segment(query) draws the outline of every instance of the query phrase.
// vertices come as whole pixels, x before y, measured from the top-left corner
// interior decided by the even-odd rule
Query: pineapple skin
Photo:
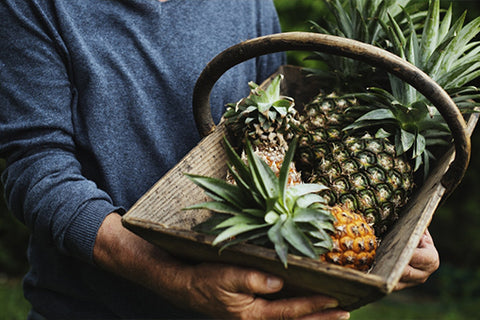
[[[335,232],[331,235],[333,242],[333,247],[332,251],[326,253],[321,256],[320,260],[346,267],[362,271],[368,271],[371,267],[374,261],[375,256],[378,243],[374,230],[366,221],[362,215],[356,213],[344,206],[333,206],[330,211],[334,217],[334,224]]]
[[[327,95],[321,93],[306,105],[299,117],[300,125],[298,129],[299,145],[295,162],[304,180],[310,183],[322,183],[330,188],[322,193],[331,206],[338,204],[346,205],[349,209],[361,213],[369,224],[373,225],[377,234],[382,236],[398,217],[400,209],[406,204],[414,186],[413,179],[413,169],[404,155],[397,156],[394,145],[386,138],[377,138],[368,134],[358,135],[349,135],[343,129],[354,121],[355,117],[346,111],[356,104],[356,100],[339,98],[334,92]]]
[[[254,148],[254,153],[262,160],[266,163],[275,174],[278,178],[285,157],[286,149],[283,147],[279,147],[273,144],[260,144]],[[289,171],[287,179],[287,185],[288,187],[296,185],[302,183],[301,173],[297,170],[294,162],[291,162],[289,166]],[[235,184],[234,178],[228,170],[226,177],[226,181],[232,184]],[[247,164],[248,164],[247,156],[244,150],[241,155],[241,159]]]

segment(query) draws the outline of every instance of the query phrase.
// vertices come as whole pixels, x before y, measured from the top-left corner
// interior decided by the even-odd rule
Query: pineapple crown
[[[324,0],[333,21],[324,21],[322,26],[314,21],[310,21],[312,28],[315,32],[339,36],[360,41],[372,45],[383,46],[387,37],[381,22],[388,20],[388,13],[398,17],[403,16],[405,12],[400,9],[403,7],[416,8],[418,0]],[[324,68],[305,68],[312,75],[328,80],[334,86],[328,89],[340,92],[352,91],[356,92],[364,90],[366,81],[371,85],[379,85],[384,83],[385,74],[370,65],[350,58],[315,52],[305,59],[310,60],[318,60],[324,63]],[[423,14],[415,14],[415,20],[421,19]]]
[[[388,34],[391,41],[390,49],[398,55],[416,66],[426,73],[435,81],[454,97],[456,102],[465,102],[473,97],[465,95],[477,92],[476,88],[465,86],[480,76],[480,60],[478,56],[480,52],[480,42],[472,41],[480,33],[480,16],[465,25],[466,10],[452,25],[452,3],[441,18],[440,0],[430,0],[424,25],[420,28],[419,33],[410,15],[406,14],[408,25],[406,30],[402,29],[395,18],[389,15],[389,23],[383,23],[383,28]],[[426,99],[411,86],[394,76],[390,76],[390,83],[393,94],[405,105],[411,104]],[[478,98],[477,94],[472,98]]]
[[[287,188],[288,175],[289,167],[294,155],[296,143],[296,138],[290,144],[278,177],[254,152],[251,144],[247,140],[247,164],[242,160],[226,139],[224,139],[229,160],[229,168],[235,180],[235,184],[230,184],[223,180],[191,174],[187,175],[194,183],[203,188],[213,200],[191,206],[184,209],[207,209],[216,213],[198,229],[217,232],[212,245],[222,244],[221,250],[231,245],[247,241],[256,241],[260,243],[271,243],[282,263],[287,267],[287,255],[289,251],[302,254],[315,259],[332,248],[332,242],[329,232],[334,232],[333,223],[333,217],[325,204],[325,200],[316,193],[327,188],[319,184],[300,184]]]
[[[255,83],[249,82],[250,90],[250,95],[246,98],[241,100],[236,103],[227,105],[227,109],[224,115],[226,127],[228,128],[234,138],[238,140],[236,144],[241,144],[245,137],[256,145],[260,143],[269,141],[281,145],[286,144],[285,140],[291,139],[290,128],[290,124],[293,120],[296,113],[294,99],[280,95],[280,86],[284,76],[280,74],[274,78],[264,91]]]
[[[478,106],[479,92],[476,87],[468,85],[480,75],[480,61],[478,57],[480,50],[480,42],[471,42],[480,31],[480,16],[464,26],[466,12],[452,24],[452,5],[447,9],[442,20],[439,0],[431,0],[429,4],[424,25],[419,30],[408,14],[404,14],[408,22],[406,30],[402,29],[398,21],[389,14],[389,23],[382,22],[383,28],[389,36],[392,51],[421,69],[446,90],[463,113],[471,112]],[[430,105],[426,98],[408,84],[396,77],[389,75],[391,93],[381,88],[370,88],[368,93],[356,95],[363,103],[364,114],[345,130],[356,130],[371,127],[382,128],[377,132],[377,136],[386,136],[393,135],[398,155],[409,151],[415,162],[414,170],[418,170],[423,164],[425,177],[428,173],[430,159],[434,159],[434,153],[428,148],[450,144],[452,138],[448,126],[436,108]]]

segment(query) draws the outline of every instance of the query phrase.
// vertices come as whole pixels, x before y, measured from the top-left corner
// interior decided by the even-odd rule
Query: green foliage
[[[392,320],[453,320],[476,319],[478,316],[478,306],[480,298],[474,297],[462,300],[454,297],[447,301],[431,295],[418,294],[416,289],[408,289],[400,292],[396,292],[377,302],[370,304],[352,312],[350,320],[383,320],[387,319]]]
[[[315,21],[321,18],[323,19],[327,18],[326,6],[324,1],[314,0],[274,0],[275,5],[280,18],[280,22],[282,26],[282,30],[285,32],[292,31],[311,31],[311,25],[307,22],[311,20]],[[308,61],[304,60],[312,53],[308,52],[291,51],[287,53],[288,63],[294,65],[299,65],[317,68],[322,65],[315,61]]]
[[[307,22],[310,20],[316,20],[320,18],[325,19],[327,15],[325,1],[311,0],[299,0],[295,1],[289,0],[274,0],[280,19],[281,24],[284,31],[309,31],[310,28]]]
[[[16,275],[21,275],[27,270],[26,254],[26,250],[28,238],[28,230],[17,220],[16,220],[8,210],[3,197],[3,187],[0,185],[0,212],[0,274],[4,273]],[[0,174],[5,169],[5,161],[0,158]]]
[[[0,275],[0,320],[21,320],[26,319],[29,311],[31,307],[27,300],[24,298],[20,280],[15,278],[16,279],[2,278]]]

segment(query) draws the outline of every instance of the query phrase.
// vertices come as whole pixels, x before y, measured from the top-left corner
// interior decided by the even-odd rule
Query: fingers
[[[409,264],[405,269],[399,282],[395,288],[395,290],[400,290],[405,288],[423,283],[427,280],[432,273],[438,269],[440,262],[438,252],[435,247],[430,233],[426,230],[417,248],[416,248]]]
[[[349,313],[339,309],[335,309],[338,305],[337,301],[331,298],[323,296],[311,296],[307,297],[294,298],[272,301],[270,301],[259,298],[256,299],[253,305],[254,314],[263,314],[265,319],[299,319],[303,320],[318,319],[326,320],[333,319],[349,319]],[[257,311],[262,311],[262,313],[257,313]]]
[[[430,246],[434,246],[433,238],[431,236],[428,229],[426,229],[419,243],[418,248],[425,248]]]
[[[283,281],[281,278],[265,273],[256,270],[226,267],[223,278],[227,280],[224,285],[224,289],[228,291],[249,294],[269,294],[277,292],[281,290],[283,286]]]
[[[274,300],[266,299],[258,296],[280,291],[283,287],[284,283],[281,278],[256,270],[225,265],[209,264],[197,265],[197,277],[195,283],[199,289],[188,291],[192,294],[201,291],[201,298],[196,297],[195,301],[201,300],[205,302],[196,305],[197,309],[213,316],[232,319],[302,319],[306,320],[315,319],[321,320],[338,319],[348,319],[350,313],[337,309],[338,303],[335,299],[322,296],[311,296]],[[208,275],[199,278],[199,272]]]
[[[399,283],[396,285],[395,290],[400,290],[413,286],[423,283],[427,280],[431,273],[423,270],[416,269],[410,266],[407,266],[404,271],[401,279]]]
[[[349,313],[338,309],[332,309],[338,307],[338,303],[335,299],[323,296],[310,296],[276,300],[268,300],[258,297],[250,304],[248,313],[252,315],[262,315],[262,319],[326,319],[349,319]],[[254,270],[247,270],[243,275],[243,279],[237,275],[238,282],[235,289],[242,293],[259,294],[265,294],[277,292],[283,287],[283,280],[274,276]]]
[[[433,273],[434,271],[438,269],[440,261],[438,252],[435,247],[431,236],[427,230],[426,230],[416,250],[415,251],[409,264],[412,268],[423,271],[429,274]]]

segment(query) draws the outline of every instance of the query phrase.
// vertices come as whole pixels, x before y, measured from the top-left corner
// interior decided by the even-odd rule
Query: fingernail
[[[267,287],[271,289],[278,289],[282,287],[283,283],[284,282],[280,279],[276,277],[268,277],[267,280]]]
[[[339,320],[346,320],[350,319],[350,313],[346,313],[341,315],[340,315],[338,319]]]
[[[337,300],[333,300],[331,301],[326,303],[324,306],[325,309],[329,309],[338,307],[339,304]]]

